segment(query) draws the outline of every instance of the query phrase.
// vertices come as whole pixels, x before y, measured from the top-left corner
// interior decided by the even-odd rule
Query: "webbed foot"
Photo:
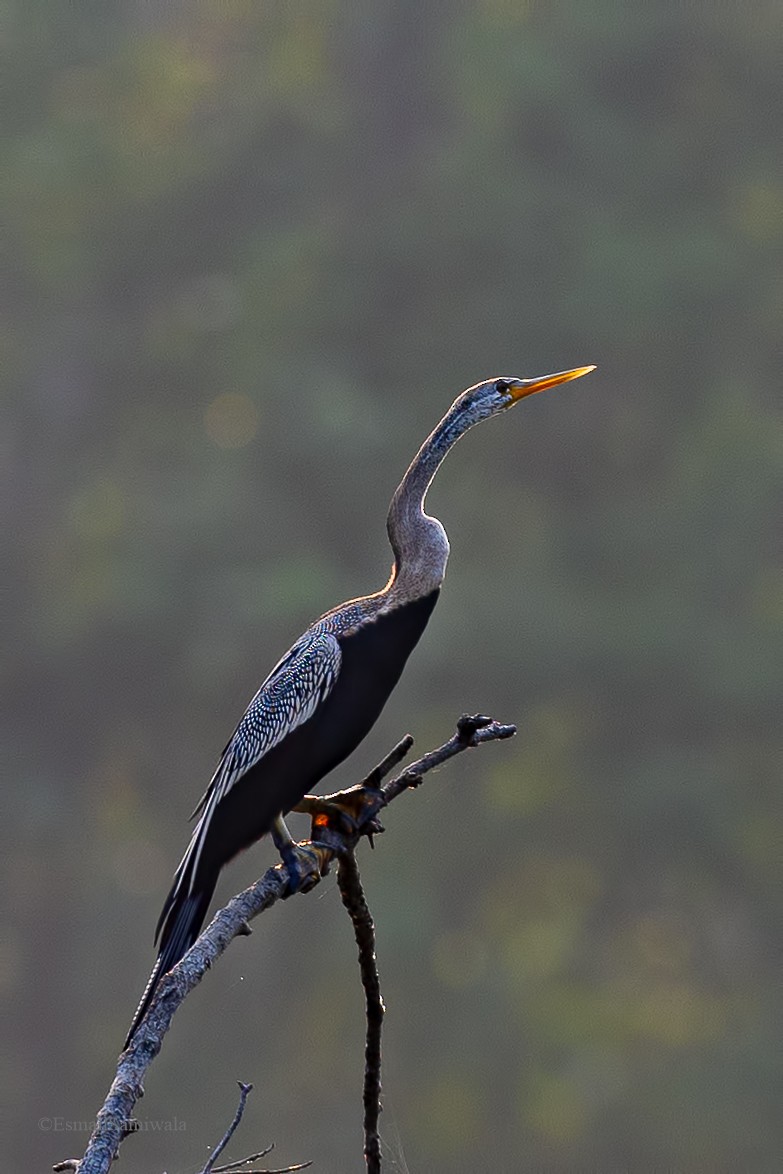
[[[272,838],[288,874],[288,896],[301,892],[307,892],[317,884],[326,870],[327,860],[324,851],[316,844],[306,846],[294,841],[282,817],[278,816],[272,827]]]

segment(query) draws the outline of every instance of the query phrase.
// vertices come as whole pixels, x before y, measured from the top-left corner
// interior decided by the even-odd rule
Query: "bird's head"
[[[589,373],[595,369],[594,364],[534,378],[524,379],[513,377],[500,377],[481,382],[466,390],[458,399],[454,405],[454,409],[468,417],[471,424],[506,410],[522,399],[557,385],[580,377]]]
[[[520,400],[548,388],[580,377],[594,370],[590,365],[535,378],[497,377],[481,382],[467,389],[457,398],[417,453],[392,499],[388,520],[388,530],[397,565],[418,566],[421,561],[419,546],[423,543],[424,559],[435,583],[440,584],[448,555],[448,543],[442,524],[424,513],[424,501],[429,487],[443,459],[456,442],[470,429],[481,421],[504,411]],[[426,532],[426,540],[422,538],[422,526]]]

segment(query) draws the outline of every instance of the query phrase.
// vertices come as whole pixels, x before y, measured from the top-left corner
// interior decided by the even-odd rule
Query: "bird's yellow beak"
[[[589,365],[532,379],[515,381],[509,388],[509,393],[514,401],[545,390],[549,388],[568,381],[579,378],[595,370],[595,365]]]

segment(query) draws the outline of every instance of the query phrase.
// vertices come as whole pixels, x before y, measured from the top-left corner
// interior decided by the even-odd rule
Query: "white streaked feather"
[[[305,634],[277,664],[256,694],[226,747],[207,791],[194,814],[201,814],[186,852],[175,874],[177,888],[189,866],[191,890],[212,815],[218,804],[241,778],[288,735],[310,718],[330,693],[337,679],[342,658],[339,643],[332,633],[318,627]]]

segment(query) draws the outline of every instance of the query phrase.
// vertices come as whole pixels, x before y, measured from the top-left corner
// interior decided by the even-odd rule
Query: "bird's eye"
[[[501,379],[496,382],[495,389],[499,394],[503,394],[507,393],[510,389],[510,384],[507,380]]]

